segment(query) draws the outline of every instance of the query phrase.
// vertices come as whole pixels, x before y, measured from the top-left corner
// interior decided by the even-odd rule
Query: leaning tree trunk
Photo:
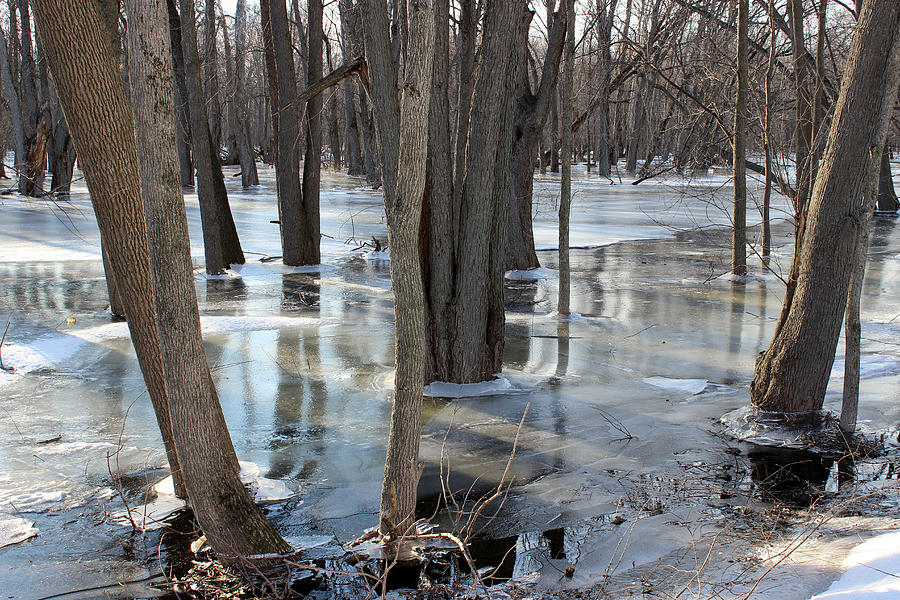
[[[197,190],[201,213],[206,271],[211,274],[221,273],[232,264],[243,264],[245,260],[229,206],[217,149],[211,137],[202,85],[196,30],[183,24],[195,22],[194,0],[179,0],[181,11],[181,28],[182,48],[184,55],[188,105],[193,147],[193,156],[197,170],[198,186]]]
[[[134,101],[136,145],[132,138],[119,141],[119,146],[130,159],[137,153],[137,165],[131,163],[128,175],[136,180],[140,166],[140,195],[131,186],[129,199],[136,203],[142,196],[146,220],[157,321],[165,372],[173,431],[192,509],[212,548],[225,560],[250,555],[287,552],[290,548],[256,507],[239,478],[239,467],[204,352],[192,269],[187,221],[179,180],[176,151],[171,59],[164,6],[154,0],[125,0],[129,16],[128,40],[132,97]]]
[[[115,282],[122,299],[137,356],[157,418],[178,494],[184,496],[182,477],[171,429],[168,401],[150,277],[144,218],[141,207],[132,115],[114,51],[111,47],[95,3],[88,0],[33,0],[38,32],[45,44],[46,56],[54,77],[60,101],[79,154],[105,248],[112,249],[108,256]],[[125,144],[131,143],[131,151],[126,151]]]
[[[752,403],[763,410],[796,412],[821,409],[845,310],[853,262],[871,206],[866,197],[867,174],[879,166],[871,164],[885,140],[888,121],[896,97],[900,64],[900,3],[870,0],[863,5],[851,48],[826,147],[810,201],[805,234],[802,239],[796,290],[792,296],[786,298],[783,318],[767,350],[758,356],[751,391]]]

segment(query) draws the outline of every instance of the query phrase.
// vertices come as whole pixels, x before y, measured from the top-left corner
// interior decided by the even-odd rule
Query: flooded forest
[[[0,22],[0,596],[11,600],[170,599],[460,600],[631,599],[900,600],[900,236],[895,178],[900,176],[900,1],[882,0],[1,0]]]

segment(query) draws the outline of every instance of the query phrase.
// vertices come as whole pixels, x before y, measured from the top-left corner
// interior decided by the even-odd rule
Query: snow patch
[[[26,519],[16,517],[12,518],[0,518],[0,549],[23,542],[37,536],[39,533],[38,529],[34,527],[34,523]]]
[[[677,379],[658,376],[643,378],[643,382],[656,387],[673,391],[686,393],[690,395],[695,395],[704,391],[709,383],[707,379]]]
[[[897,357],[880,354],[873,354],[860,356],[860,378],[869,378],[900,373],[900,361]],[[832,379],[842,380],[844,376],[845,362],[843,359],[835,359],[830,375]]]
[[[511,270],[506,272],[505,277],[510,280],[527,281],[534,281],[551,279],[557,276],[557,272],[545,267],[539,267],[534,269],[522,270]]]
[[[900,530],[877,536],[853,548],[842,565],[846,572],[824,592],[815,596],[810,600],[837,600],[841,599],[864,600],[883,600],[900,597]]]
[[[495,374],[494,379],[490,381],[462,384],[447,382],[434,382],[425,386],[424,391],[425,397],[456,398],[474,397],[527,392],[525,388],[517,386],[507,377],[502,374]]]
[[[17,512],[41,512],[64,501],[66,496],[65,492],[60,491],[54,492],[37,492],[15,495],[5,499],[6,501],[14,506]]]

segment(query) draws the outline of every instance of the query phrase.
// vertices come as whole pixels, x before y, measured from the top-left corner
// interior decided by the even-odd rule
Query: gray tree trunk
[[[176,112],[177,132],[176,139],[181,182],[183,187],[191,189],[195,188],[194,169],[192,157],[192,145],[187,86],[185,74],[185,64],[182,46],[180,21],[175,0],[167,0],[170,33],[171,51],[173,59],[174,81],[174,103]]]
[[[571,277],[569,255],[569,225],[572,197],[572,183],[571,179],[573,146],[573,138],[571,124],[573,120],[574,69],[575,51],[575,15],[574,0],[567,0],[565,10],[567,23],[565,68],[561,85],[562,149],[561,198],[559,209],[559,283],[557,311],[562,315],[568,315],[570,311],[570,281]]]
[[[359,111],[356,96],[356,84],[348,78],[342,84],[344,114],[347,130],[347,154],[348,174],[352,176],[360,176],[365,173],[364,169],[359,124]],[[350,0],[339,0],[339,12],[341,27],[341,49],[345,61],[360,55],[361,51],[354,42],[354,35],[349,13],[352,9]]]
[[[732,146],[733,146],[733,167],[734,173],[733,196],[732,255],[732,273],[741,276],[747,274],[746,231],[747,192],[746,177],[746,135],[749,87],[748,38],[749,0],[737,0],[737,57],[736,62],[737,84]]]
[[[419,473],[418,452],[421,431],[422,391],[425,367],[425,297],[419,253],[419,230],[425,184],[428,141],[435,16],[430,0],[417,0],[408,7],[409,36],[402,62],[400,97],[396,84],[398,76],[391,52],[388,17],[385,5],[378,0],[366,0],[366,54],[372,78],[372,93],[377,112],[376,121],[382,148],[384,192],[391,256],[391,276],[395,301],[395,387],[382,492],[380,520],[381,533],[395,538],[411,532],[415,521],[416,491]]]
[[[17,0],[20,20],[20,32],[21,36],[20,49],[21,54],[20,87],[20,104],[26,153],[19,174],[19,192],[29,196],[41,193],[38,179],[43,177],[42,159],[38,164],[38,157],[43,158],[43,146],[46,142],[46,134],[50,132],[48,123],[44,132],[39,128],[40,114],[36,83],[36,67],[33,54],[33,44],[28,0]]]
[[[825,151],[810,201],[806,229],[802,241],[796,290],[792,296],[785,298],[785,318],[780,321],[768,349],[758,357],[751,393],[753,404],[765,410],[791,412],[818,410],[822,405],[845,310],[853,262],[872,206],[865,193],[869,174],[879,166],[871,164],[883,145],[900,75],[900,2],[870,1],[863,5],[851,48]]]
[[[896,213],[900,207],[894,187],[889,154],[886,146],[882,150],[879,179],[877,202],[877,210],[883,212],[892,213]]]
[[[320,253],[320,216],[319,212],[321,177],[321,164],[323,129],[322,125],[323,101],[321,94],[317,94],[306,103],[307,138],[303,169],[302,194],[301,200],[303,213],[301,237],[302,253],[301,264],[317,264],[321,262]],[[324,38],[323,19],[323,0],[307,0],[308,24],[308,60],[306,72],[308,88],[323,78],[323,42]]]
[[[156,315],[174,433],[191,507],[212,548],[226,561],[247,555],[287,552],[290,548],[256,507],[239,478],[239,466],[207,363],[202,341],[190,252],[187,220],[179,181],[176,153],[171,61],[164,6],[153,0],[126,0],[129,17],[128,39],[132,94],[134,105],[136,145],[129,139],[127,154],[137,157],[140,174],[140,194],[131,196],[134,201],[142,197],[146,219]]]
[[[207,273],[220,274],[232,264],[243,264],[245,260],[229,206],[218,154],[211,137],[202,87],[196,29],[181,26],[182,48],[184,55],[194,160],[197,170],[198,188],[204,243],[204,251]],[[195,22],[194,0],[179,0],[182,24]]]
[[[3,94],[7,101],[11,115],[11,125],[14,139],[16,162],[15,168],[21,172],[26,154],[24,133],[21,110],[15,85],[15,80],[7,51],[7,44],[4,32],[0,27],[0,70],[0,77],[3,83]],[[11,20],[15,15],[11,13]]]
[[[246,188],[259,184],[258,174],[255,154],[252,149],[250,128],[248,115],[249,107],[246,91],[246,49],[247,29],[246,0],[237,0],[234,31],[235,37],[235,106],[237,114],[237,129],[236,133],[238,150],[241,169],[242,187]]]
[[[173,438],[150,275],[144,217],[141,207],[132,115],[115,53],[95,2],[90,0],[33,0],[38,32],[45,44],[46,56],[53,74],[60,101],[76,145],[105,247],[115,250],[109,253],[109,260],[123,301],[134,346],[156,415],[178,493],[184,497],[183,481]]]
[[[218,65],[215,0],[205,0],[204,21],[204,34],[203,79],[206,95],[206,103],[209,122],[209,128],[213,146],[218,158],[222,145],[222,100],[219,92]]]

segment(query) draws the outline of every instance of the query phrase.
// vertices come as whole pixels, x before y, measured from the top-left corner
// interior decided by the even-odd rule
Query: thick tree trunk
[[[736,43],[737,47],[737,84],[732,146],[733,146],[733,169],[734,173],[733,196],[732,255],[732,274],[741,276],[747,274],[746,231],[747,190],[746,181],[746,138],[749,82],[748,41],[749,0],[737,0],[737,14],[738,27]]]
[[[303,169],[302,194],[301,198],[303,215],[300,241],[301,245],[301,264],[317,264],[321,262],[320,253],[320,216],[319,212],[321,177],[321,163],[323,130],[322,123],[323,101],[321,94],[317,94],[306,103],[307,138]],[[308,18],[308,43],[307,86],[311,86],[323,77],[323,0],[308,0],[307,6]]]
[[[524,13],[524,32],[518,43],[517,58],[518,62],[516,136],[512,152],[512,192],[508,199],[508,223],[506,235],[505,260],[505,269],[530,269],[540,266],[534,247],[532,215],[534,158],[539,149],[541,132],[546,123],[551,102],[557,83],[566,29],[565,11],[552,16],[548,46],[544,59],[541,75],[536,92],[532,92],[527,73],[528,51],[527,34],[533,12]]]
[[[50,191],[58,196],[69,196],[75,161],[75,150],[59,103],[56,100],[54,122],[50,152],[50,164],[52,172],[51,186]]]
[[[184,495],[183,481],[172,434],[165,380],[150,277],[145,224],[141,206],[132,115],[115,55],[95,3],[88,0],[34,0],[38,32],[45,44],[46,57],[52,70],[60,101],[75,142],[88,185],[105,248],[115,249],[108,254],[115,280],[122,299],[137,356],[157,418],[178,494]]]
[[[880,165],[872,164],[884,142],[888,120],[896,95],[900,65],[900,3],[869,1],[863,5],[851,48],[827,144],[809,206],[806,229],[800,250],[799,272],[795,294],[785,299],[785,318],[780,321],[770,347],[757,358],[755,377],[751,385],[751,397],[754,404],[763,410],[795,412],[821,409],[845,310],[852,265],[872,205],[866,195],[867,176]]]
[[[232,264],[243,264],[245,261],[229,205],[217,150],[211,137],[203,93],[196,30],[192,27],[181,26],[182,48],[184,55],[194,160],[197,168],[198,188],[204,243],[204,251],[207,273],[220,274]],[[195,23],[195,14],[193,0],[179,0],[181,11],[181,23]]]
[[[570,281],[571,277],[569,255],[569,225],[572,197],[572,183],[571,179],[573,138],[571,125],[573,118],[573,111],[575,43],[575,15],[574,0],[566,0],[566,17],[567,23],[565,68],[561,87],[562,147],[561,197],[559,209],[559,285],[557,310],[562,315],[568,315],[570,311]]]
[[[274,51],[275,71],[269,73],[269,85],[275,95],[275,107],[273,117],[277,114],[275,124],[278,146],[276,165],[276,174],[283,259],[285,265],[317,264],[319,259],[309,262],[306,250],[307,244],[304,240],[308,226],[305,222],[305,214],[300,183],[298,151],[299,135],[298,113],[300,108],[296,105],[297,85],[286,8],[283,0],[264,0],[260,8],[265,9],[267,4],[271,37],[265,41]],[[318,249],[318,238],[315,245]]]
[[[204,353],[192,269],[187,222],[179,181],[176,153],[171,61],[164,8],[155,0],[126,0],[129,17],[128,39],[132,95],[134,102],[136,146],[131,139],[119,141],[119,146],[132,156],[136,153],[140,170],[140,193],[129,196],[136,204],[143,197],[157,321],[165,372],[173,431],[192,509],[211,546],[225,561],[247,555],[286,552],[291,548],[279,535],[254,504],[239,478],[240,470]],[[139,175],[132,164],[130,176]]]

